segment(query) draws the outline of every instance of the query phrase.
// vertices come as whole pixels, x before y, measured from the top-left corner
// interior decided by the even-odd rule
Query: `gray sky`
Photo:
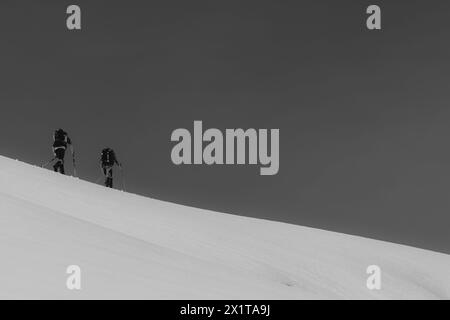
[[[54,129],[62,126],[71,134],[78,156],[78,172],[83,179],[94,181],[100,176],[97,160],[102,146],[113,146],[124,164],[127,190],[159,199],[210,209],[366,236],[450,253],[450,151],[446,144],[450,134],[449,35],[449,1],[376,1],[382,8],[382,31],[370,32],[365,27],[367,1],[116,1],[37,1],[3,0],[0,4],[0,106],[0,154],[36,164],[43,163],[51,157],[51,136]],[[260,176],[257,166],[174,166],[170,158],[170,133],[177,128],[192,128],[193,120],[202,120],[205,128],[280,128],[280,173],[275,176]],[[72,3],[82,6],[82,32],[70,32],[65,28],[66,7]]]

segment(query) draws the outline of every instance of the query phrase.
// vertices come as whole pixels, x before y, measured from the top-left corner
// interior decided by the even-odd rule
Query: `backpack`
[[[54,141],[63,142],[67,142],[67,134],[64,130],[60,129],[59,129],[54,132]]]
[[[109,148],[106,148],[102,150],[101,157],[101,161],[103,165],[112,166],[115,164],[116,160],[115,154],[113,150]]]
[[[64,130],[60,129],[56,130],[54,133],[53,139],[54,137],[53,149],[64,149],[64,151],[67,147],[67,144],[71,144],[71,142],[67,135],[67,134]]]

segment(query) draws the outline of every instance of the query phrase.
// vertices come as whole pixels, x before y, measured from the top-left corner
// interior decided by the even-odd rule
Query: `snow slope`
[[[450,298],[450,256],[405,246],[292,225],[230,215],[177,205],[104,188],[98,185],[61,175],[0,156],[0,298],[79,299],[294,299],[392,299],[432,298],[445,299]],[[374,264],[380,266],[382,271],[382,290],[372,292],[366,288],[366,267]],[[82,291],[73,291],[66,289],[66,268],[70,265],[80,265],[82,272]]]

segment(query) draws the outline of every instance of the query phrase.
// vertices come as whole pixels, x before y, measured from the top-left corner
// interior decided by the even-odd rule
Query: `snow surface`
[[[85,181],[61,175],[0,156],[0,298],[5,299],[298,299],[448,299],[450,295],[450,256],[406,246],[282,223],[236,216],[172,204],[102,187]],[[382,289],[372,291],[366,288],[366,267],[374,264],[380,266],[382,273]],[[82,289],[77,292],[66,288],[66,268],[70,265],[80,265]]]

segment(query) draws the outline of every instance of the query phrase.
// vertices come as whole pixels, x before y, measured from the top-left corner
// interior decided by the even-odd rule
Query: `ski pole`
[[[124,166],[120,165],[121,176],[122,180],[122,190],[125,191],[125,181],[124,176],[123,167]]]
[[[74,177],[77,177],[76,165],[75,156],[75,151],[73,150],[73,146],[72,149],[72,153],[73,169],[73,173]]]
[[[56,157],[53,157],[53,158],[44,164],[40,166],[43,168],[47,167],[48,165],[56,159]]]
[[[106,178],[106,174],[105,173],[104,168],[101,164],[100,168],[102,173],[101,174],[99,177],[95,182],[97,184],[99,183],[102,178]]]
[[[76,163],[75,159],[75,155],[73,155],[73,171],[74,177],[77,177]]]
[[[95,182],[97,185],[99,183],[102,178],[104,178],[103,175],[99,177]]]

